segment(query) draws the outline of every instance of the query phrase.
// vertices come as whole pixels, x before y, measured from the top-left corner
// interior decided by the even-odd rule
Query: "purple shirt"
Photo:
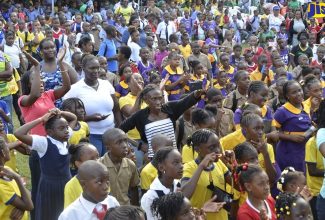
[[[286,65],[290,64],[289,63],[289,50],[286,48],[281,50],[280,48],[279,53],[281,58],[285,64]]]
[[[235,111],[234,116],[234,121],[235,125],[240,124],[240,119],[241,121],[243,111],[241,110],[243,109],[239,108]],[[267,105],[267,110],[265,114],[262,118],[263,118],[263,121],[271,121],[273,120],[273,116],[271,108],[268,106]]]
[[[157,51],[154,56],[155,64],[156,66],[159,70],[160,73],[162,70],[161,63],[162,65],[162,60],[166,57],[167,57],[169,53],[167,50],[162,52],[161,51]]]
[[[191,36],[192,28],[192,22],[191,18],[185,19],[187,18],[183,18],[180,20],[180,24],[181,23],[185,24],[185,28],[188,34]]]
[[[212,40],[211,38],[207,38],[205,42],[206,45],[213,44],[218,45],[218,39],[216,39]],[[208,53],[211,54],[215,53],[217,48],[211,47],[209,47],[209,49]]]

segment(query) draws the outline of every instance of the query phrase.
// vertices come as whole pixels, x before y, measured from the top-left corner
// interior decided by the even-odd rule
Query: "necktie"
[[[106,214],[107,210],[107,205],[103,204],[97,204],[93,211],[93,212],[97,217],[99,220],[103,220]]]
[[[165,31],[167,44],[169,44],[168,33],[168,23],[166,23],[166,30]]]

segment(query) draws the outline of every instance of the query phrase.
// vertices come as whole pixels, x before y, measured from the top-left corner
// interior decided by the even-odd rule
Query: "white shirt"
[[[158,196],[157,192],[154,190],[159,190],[163,191],[165,195],[171,193],[171,190],[163,185],[162,184],[158,178],[159,177],[156,177],[150,186],[150,188],[143,196],[141,200],[141,208],[145,211],[147,216],[147,220],[156,220],[159,218],[154,217],[152,212],[151,211],[151,206],[153,202]],[[177,190],[177,187],[178,181],[176,180],[175,179],[173,184],[174,186],[174,192],[178,191]]]
[[[163,21],[159,23],[157,27],[156,33],[159,37],[159,38],[168,40],[170,35],[176,32],[176,28],[173,22],[170,21],[169,20],[168,25],[164,22],[166,21]],[[167,27],[168,36],[166,39],[166,28]]]
[[[106,199],[101,202],[97,204],[91,202],[87,200],[81,195],[78,199],[69,205],[60,215],[58,219],[59,220],[98,220],[97,216],[93,213],[93,211],[96,206],[107,205],[107,209],[115,207],[120,206],[118,202],[115,197],[111,196],[108,195]]]
[[[57,146],[60,155],[67,155],[68,153],[67,142],[61,142],[52,138],[53,137],[47,136],[47,137],[36,135],[32,135],[32,150],[38,151],[37,152],[40,158],[41,158],[46,154],[48,146],[48,142],[47,138],[49,138],[53,144]],[[73,132],[71,128],[69,128],[69,137],[71,137]]]
[[[81,80],[71,86],[71,88],[67,94],[62,99],[66,99],[74,97],[81,99],[84,104],[87,115],[91,115],[97,113],[104,115],[110,115],[105,119],[97,122],[93,121],[88,122],[91,134],[103,134],[108,128],[112,128],[115,126],[114,121],[114,116],[113,111],[114,103],[111,95],[115,94],[115,90],[108,80],[104,80],[98,79],[99,85],[97,91],[85,83],[84,80]]]
[[[132,53],[131,52],[130,60],[134,61],[134,62],[138,63],[141,59],[139,55],[141,47],[136,43],[132,41],[130,41],[129,40],[128,45],[131,49]]]
[[[9,46],[5,44],[4,47],[4,53],[9,56],[10,60],[10,62],[13,68],[18,68],[20,67],[20,63],[19,54],[21,54],[22,53],[20,48],[15,44],[14,44],[11,46]]]
[[[269,22],[269,30],[272,30],[270,29],[275,28],[278,33],[280,29],[280,26],[284,20],[285,20],[283,16],[279,14],[276,18],[273,14],[271,14],[268,16]]]
[[[78,44],[81,38],[81,37],[83,34],[86,35],[85,33],[78,33],[76,36],[76,42],[75,40],[76,46]],[[92,42],[95,43],[93,34],[89,33],[88,34],[90,37]]]

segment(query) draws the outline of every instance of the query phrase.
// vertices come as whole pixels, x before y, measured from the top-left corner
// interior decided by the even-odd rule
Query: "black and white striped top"
[[[148,141],[148,147],[149,145],[148,152],[148,157],[153,157],[154,153],[152,149],[151,142],[152,138],[156,135],[159,134],[163,134],[169,137],[173,142],[173,147],[177,148],[176,147],[176,141],[174,129],[172,120],[170,118],[166,118],[168,119],[165,119],[153,122],[150,123],[145,125],[145,134]]]

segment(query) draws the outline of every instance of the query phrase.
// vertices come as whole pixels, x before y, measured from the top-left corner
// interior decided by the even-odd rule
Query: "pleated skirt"
[[[38,188],[37,197],[36,201],[37,205],[35,212],[35,220],[57,220],[64,208],[64,189],[65,185],[69,180],[71,176],[63,177],[50,177],[43,175],[41,176]]]

